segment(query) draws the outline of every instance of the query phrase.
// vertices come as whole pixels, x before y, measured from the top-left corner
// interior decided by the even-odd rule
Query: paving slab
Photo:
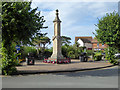
[[[61,72],[68,72],[79,71],[88,70],[97,69],[109,67],[114,66],[107,61],[103,61],[89,62],[91,61],[87,62],[80,62],[80,60],[73,59],[72,58],[71,63],[67,64],[58,64],[44,63],[41,61],[37,60],[35,61],[35,65],[27,65],[26,62],[22,63],[22,66],[18,66],[16,67],[19,74],[31,74],[42,73],[46,73]]]

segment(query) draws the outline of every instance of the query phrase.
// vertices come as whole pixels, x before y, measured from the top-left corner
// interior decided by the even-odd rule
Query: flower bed
[[[65,63],[66,64],[71,62],[69,58],[65,59],[59,59],[58,61],[56,60],[52,60],[44,59],[43,61],[44,63],[48,63],[57,64],[55,63],[60,64]]]

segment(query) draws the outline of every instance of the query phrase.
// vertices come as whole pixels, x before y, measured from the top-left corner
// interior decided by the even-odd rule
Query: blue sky
[[[53,21],[55,17],[55,10],[58,9],[59,11],[59,17],[62,22],[61,23],[61,35],[67,36],[71,37],[72,44],[74,43],[76,35],[77,36],[90,36],[94,37],[93,33],[91,33],[96,31],[94,30],[98,28],[93,24],[97,24],[98,23],[98,19],[96,18],[100,18],[99,19],[105,15],[106,13],[110,13],[114,11],[118,12],[118,2],[103,2],[105,1],[100,2],[96,2],[93,0],[92,2],[86,1],[78,2],[80,1],[74,2],[69,2],[65,1],[59,2],[45,2],[37,1],[33,0],[32,7],[33,8],[38,7],[38,11],[41,11],[41,15],[43,15],[46,22],[45,21],[44,26],[48,26],[48,28],[46,29],[41,30],[42,33],[46,32],[49,34],[47,35],[51,40],[54,33],[54,26]],[[52,44],[48,46],[51,47],[52,45]]]

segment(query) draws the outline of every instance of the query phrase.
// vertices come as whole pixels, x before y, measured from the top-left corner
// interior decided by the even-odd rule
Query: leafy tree
[[[71,46],[69,45],[71,42],[71,40],[70,42],[71,38],[66,36],[62,36],[61,39],[62,49],[62,53],[64,57],[69,57],[71,55],[68,55],[68,52],[71,50],[69,50]]]
[[[77,42],[76,41],[74,45],[73,43],[73,47],[76,49],[81,45]]]
[[[42,49],[42,53],[43,52],[46,46],[47,43],[48,45],[52,43],[51,42],[49,38],[50,37],[45,36],[48,34],[46,33],[44,34],[40,34],[36,35],[33,39],[33,44],[38,46],[37,50],[38,56],[39,54],[39,49]]]
[[[108,45],[109,46],[107,52],[106,56],[108,60],[109,60],[111,61],[109,62],[116,63],[114,59],[114,54],[115,54],[114,50],[116,49],[119,50],[120,53],[120,27],[119,27],[120,25],[119,20],[120,22],[120,18],[118,14],[118,12],[117,14],[114,10],[114,12],[109,14],[107,12],[106,16],[105,16],[98,20],[98,24],[96,26],[99,28],[96,30],[96,34],[94,33],[98,41],[104,44],[104,43]]]
[[[18,42],[18,44],[21,40],[22,41],[24,45],[25,44],[31,43],[31,41],[30,41],[35,33],[39,32],[42,27],[43,29],[43,24],[45,21],[43,16],[40,16],[40,12],[36,12],[37,10],[37,8],[33,9],[31,7],[31,2],[3,2],[2,5],[2,41],[3,39],[2,44],[2,54],[3,58],[2,59],[3,63],[2,66],[3,74],[12,74],[13,70],[15,70],[14,59],[15,59],[14,56],[14,49],[13,44],[12,46],[13,42]],[[10,63],[11,65],[8,64]]]
[[[109,14],[107,12],[106,16],[102,17],[99,21],[98,19],[98,24],[96,26],[99,28],[96,30],[96,34],[95,35],[98,41],[102,43],[104,43],[110,46],[110,47],[114,47],[115,48],[120,49],[120,26],[119,28],[120,25],[119,20],[120,22],[120,18],[118,14],[119,13],[114,12]]]
[[[72,38],[65,36],[60,37],[63,39],[61,41],[62,45],[63,45],[67,44],[68,45],[72,42],[70,41],[71,39]]]
[[[78,59],[80,54],[81,54],[82,51],[83,53],[83,48],[78,46],[80,45],[77,43],[73,44],[75,45],[68,45],[66,44],[62,46],[62,53],[64,57],[67,57],[74,58]]]
[[[50,44],[51,42],[49,38],[50,37],[41,37],[40,39],[41,41],[41,45],[42,43],[44,50],[45,48],[47,43]]]
[[[75,53],[75,58],[79,58],[79,57],[81,53],[81,51],[82,53],[84,49],[82,48],[84,47],[78,47],[81,45],[77,42],[75,42],[75,45],[74,43],[73,47],[75,51],[74,55]]]
[[[118,64],[118,62],[115,56],[115,52],[116,53],[119,51],[115,50],[116,49],[112,47],[108,47],[105,51],[106,55],[106,59],[108,59],[110,63],[114,64]]]
[[[36,13],[37,9],[38,8],[36,8],[32,10],[30,6],[31,4],[31,2],[7,2],[2,3],[2,19],[3,17],[2,24],[2,34],[3,34],[2,38],[6,40],[6,37],[8,41],[8,38],[7,38],[9,35],[9,40],[16,41],[24,41],[22,42],[28,44],[29,41],[30,43],[30,38],[32,38],[32,37],[35,33],[39,32],[40,28],[43,28],[43,24],[45,21],[43,18],[43,16],[40,17],[40,12]]]

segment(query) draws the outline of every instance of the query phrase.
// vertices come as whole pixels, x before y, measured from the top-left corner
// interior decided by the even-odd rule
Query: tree
[[[81,53],[82,51],[83,53],[83,47],[78,47],[81,45],[77,42],[76,41],[74,45],[73,43],[73,47],[75,51],[74,55],[75,53],[75,58],[79,58],[79,57]]]
[[[120,26],[119,28],[120,24],[120,18],[118,14],[118,12],[117,14],[114,10],[114,12],[109,14],[107,12],[106,16],[102,17],[99,21],[98,19],[98,24],[96,26],[99,28],[96,30],[96,34],[94,33],[98,41],[104,44],[107,44],[109,46],[107,52],[106,56],[108,60],[112,63],[116,64],[115,58],[114,54],[116,53],[115,50],[116,48],[120,53]]]
[[[71,39],[72,38],[65,36],[60,37],[63,39],[61,41],[62,45],[63,45],[67,44],[68,45],[72,42],[70,41]]]
[[[48,45],[51,44],[50,38],[46,36],[48,34],[46,33],[43,34],[40,34],[35,36],[33,39],[33,43],[34,45],[38,45],[39,48],[44,48],[45,49],[47,43]]]
[[[82,50],[83,48],[78,46],[80,45],[76,42],[74,42],[76,43],[72,45],[68,45],[66,44],[62,46],[62,53],[64,57],[67,57],[74,58],[78,59],[80,54],[82,54],[80,53],[84,51]]]
[[[2,5],[2,19],[3,17],[2,24],[2,34],[3,34],[2,38],[6,40],[6,36],[7,38],[9,35],[9,40],[16,41],[23,41],[23,43],[27,43],[27,45],[29,41],[30,43],[30,38],[42,28],[43,28],[43,24],[45,21],[42,15],[40,18],[40,12],[36,13],[37,9],[38,8],[36,8],[32,10],[30,6],[31,4],[31,2],[7,2],[9,3],[4,2]],[[8,41],[8,38],[7,39]]]
[[[81,45],[77,42],[76,41],[74,45],[73,43],[73,47],[76,49]]]
[[[46,44],[49,44],[47,45],[51,44],[51,42],[49,38],[50,37],[45,36],[48,34],[46,33],[42,34],[42,33],[37,34],[33,39],[33,44],[39,47],[37,47],[37,53],[39,58],[40,53],[39,52],[39,48],[41,51],[41,56],[43,56],[44,51],[46,47]]]
[[[104,43],[110,46],[110,47],[114,47],[115,48],[120,49],[120,26],[119,28],[120,25],[119,20],[120,22],[120,18],[118,14],[118,12],[117,14],[114,10],[114,12],[109,14],[107,12],[106,16],[102,17],[99,21],[98,19],[98,24],[96,26],[99,28],[96,30],[96,34],[95,35],[98,41],[104,44]]]
[[[15,46],[13,46],[13,42],[18,42],[18,44],[21,40],[22,41],[24,45],[25,44],[31,43],[31,41],[30,41],[35,33],[39,32],[42,27],[43,29],[43,24],[45,21],[43,16],[40,16],[40,12],[37,12],[36,14],[37,8],[33,9],[31,7],[31,2],[3,2],[2,5],[2,36],[2,58],[3,56],[2,61],[3,61],[2,64],[2,68],[3,74],[10,74],[15,70],[15,66],[14,62],[15,56],[14,57],[15,51],[14,53]]]

